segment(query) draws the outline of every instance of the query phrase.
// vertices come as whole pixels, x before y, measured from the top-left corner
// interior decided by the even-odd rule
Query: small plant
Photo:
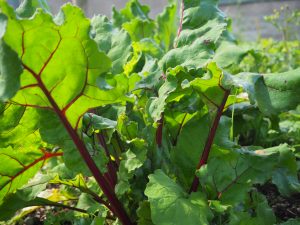
[[[266,117],[270,123],[269,130],[278,128],[280,117],[287,114],[298,106],[300,101],[300,69],[274,74],[243,73],[235,74],[230,73],[232,67],[239,64],[248,51],[238,45],[228,30],[231,23],[213,0],[181,1],[180,18],[177,22],[177,5],[174,1],[154,20],[148,17],[149,8],[134,0],[129,1],[123,10],[113,9],[112,21],[101,15],[87,19],[79,8],[66,3],[57,16],[51,15],[44,0],[36,5],[27,0],[15,12],[4,0],[0,0],[0,100],[0,158],[2,163],[0,167],[0,220],[15,223],[41,206],[53,211],[54,217],[45,212],[46,224],[65,221],[76,224],[120,224],[161,225],[250,224],[267,225],[280,224],[282,219],[274,214],[265,196],[257,188],[267,182],[275,184],[282,195],[287,196],[298,192],[300,187],[297,175],[296,151],[298,140],[272,142],[269,146],[258,145],[255,141],[244,140],[247,132],[240,127],[250,125],[249,115],[253,115],[261,121]],[[62,210],[67,213],[65,218],[61,218]]]
[[[300,10],[291,10],[289,6],[285,5],[286,6],[282,6],[279,10],[275,9],[274,10],[273,14],[270,15],[265,17],[265,20],[273,25],[282,35],[282,42],[284,46],[283,50],[285,53],[285,59],[284,61],[286,65],[290,65],[291,63],[292,58],[291,54],[292,48],[289,44],[288,42],[292,40],[299,40],[300,38],[298,32],[294,32],[300,29]]]

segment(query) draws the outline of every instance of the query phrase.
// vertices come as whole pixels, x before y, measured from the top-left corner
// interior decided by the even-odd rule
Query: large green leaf
[[[244,202],[252,185],[258,183],[262,184],[271,179],[277,168],[286,167],[287,159],[289,159],[291,169],[289,169],[291,174],[292,173],[296,164],[295,158],[291,160],[291,149],[286,145],[281,145],[276,147],[265,149],[260,149],[256,148],[256,150],[251,149],[227,150],[216,147],[213,149],[211,157],[209,159],[208,164],[199,171],[200,182],[212,196],[217,196],[223,203],[235,205]]]
[[[157,170],[155,173],[149,176],[149,182],[145,191],[146,196],[147,196],[150,203],[151,213],[152,220],[154,224],[161,225],[179,225],[183,224],[196,225],[208,225],[212,215],[208,206],[207,201],[203,195],[199,193],[194,193],[188,197],[188,194],[184,192],[182,188],[160,170]]]
[[[121,86],[115,83],[115,87],[108,91],[100,90],[97,86],[97,78],[102,74],[110,70],[111,60],[103,53],[98,51],[96,43],[91,39],[89,34],[90,24],[88,19],[86,19],[80,9],[67,4],[62,8],[61,15],[64,15],[61,25],[56,24],[50,15],[40,10],[30,20],[18,20],[5,3],[1,2],[0,6],[3,12],[9,16],[6,34],[5,32],[4,39],[11,48],[18,53],[18,55],[22,60],[24,71],[21,77],[21,86],[20,90],[12,100],[16,104],[54,110],[61,118],[65,117],[75,131],[81,126],[81,116],[90,108],[119,101],[122,101],[126,88],[123,82]]]
[[[284,73],[272,74],[265,74],[243,73],[233,77],[237,85],[243,86],[244,90],[248,92],[250,100],[257,103],[257,105],[262,112],[268,116],[275,115],[281,112],[287,111],[295,108],[300,102],[300,93],[299,89],[300,81],[300,69],[296,69]]]
[[[40,169],[45,163],[47,159],[54,157],[61,156],[61,153],[51,153],[47,152],[40,147],[40,151],[36,150],[36,146],[29,142],[30,146],[26,146],[26,143],[22,143],[24,144],[18,148],[13,149],[10,147],[0,149],[1,160],[7,161],[5,164],[1,164],[0,169],[0,203],[2,203],[4,197],[8,194],[13,192],[27,183]]]
[[[7,163],[2,163],[0,167],[0,202],[2,202],[4,196],[12,192],[21,187],[29,181],[44,164],[46,160],[55,156],[62,155],[49,153],[44,150],[45,146],[42,142],[38,131],[37,131],[39,116],[38,110],[10,104],[6,104],[3,110],[0,114],[0,152],[1,160],[3,160]]]

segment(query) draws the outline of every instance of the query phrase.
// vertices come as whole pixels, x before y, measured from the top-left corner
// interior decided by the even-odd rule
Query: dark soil
[[[269,206],[272,207],[272,208],[274,212],[277,217],[284,221],[286,221],[291,218],[300,218],[300,193],[295,194],[289,197],[285,197],[281,195],[280,194],[277,188],[274,184],[270,183],[265,183],[267,184],[255,186],[259,192],[260,192],[265,195],[268,201]]]

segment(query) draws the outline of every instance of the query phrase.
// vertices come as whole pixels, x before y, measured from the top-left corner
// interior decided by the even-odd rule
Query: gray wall
[[[284,5],[289,5],[293,9],[300,9],[300,0],[279,0],[260,2],[262,1],[254,3],[252,0],[252,2],[240,4],[232,4],[222,5],[221,7],[229,17],[233,18],[233,29],[234,33],[244,40],[255,40],[259,37],[272,37],[280,40],[281,36],[273,26],[265,22],[263,18],[264,16],[272,14],[273,9],[278,9]],[[110,16],[112,6],[114,5],[118,8],[124,7],[126,3],[126,0],[48,0],[49,3],[54,13],[58,12],[60,6],[67,2],[77,2],[82,5],[88,17],[91,17],[96,14],[102,14]],[[151,10],[150,16],[153,17],[162,11],[164,6],[167,4],[168,0],[139,0],[143,3],[151,6]],[[19,0],[8,0],[15,3]],[[294,31],[300,34],[300,29]],[[234,0],[238,2],[243,0]]]
[[[96,14],[104,14],[108,16],[110,16],[112,6],[116,6],[119,9],[125,6],[125,5],[127,1],[125,0],[77,0],[77,2],[82,3],[83,8],[85,9],[86,13],[88,16],[92,16]],[[140,0],[141,3],[151,6],[151,14],[149,14],[153,17],[157,14],[161,12],[164,6],[166,6],[168,2],[168,0]],[[59,6],[67,2],[76,2],[76,0],[48,0],[52,8],[55,12],[57,12],[59,8]]]
[[[224,5],[221,7],[225,13],[233,19],[233,23],[232,25],[234,33],[244,40],[255,40],[261,36],[265,38],[272,37],[276,39],[281,39],[281,35],[271,24],[264,22],[264,16],[272,14],[274,9],[278,9],[282,6],[288,5],[290,9],[296,9],[300,10],[300,0],[294,0],[290,1],[284,0],[279,1],[272,1],[256,3],[248,3],[240,4]],[[294,30],[297,34],[298,38],[300,37],[300,28]]]

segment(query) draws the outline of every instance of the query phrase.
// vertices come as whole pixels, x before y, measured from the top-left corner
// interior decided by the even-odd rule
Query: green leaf
[[[18,90],[20,86],[20,76],[22,72],[21,62],[20,61],[16,53],[4,42],[0,40],[0,100],[5,101],[9,99],[15,95]]]
[[[83,119],[85,124],[86,124],[93,127],[96,130],[111,129],[115,129],[117,125],[117,122],[101,116],[99,116],[95,114],[90,113],[86,113],[88,114],[85,114]]]
[[[190,86],[194,88],[199,94],[202,98],[205,104],[206,104],[211,108],[215,110],[220,106],[222,102],[224,97],[225,89],[223,85],[224,81],[226,82],[225,76],[220,68],[218,68],[216,63],[211,63],[207,65],[208,72],[204,77],[200,78],[196,78],[190,82]]]
[[[135,85],[135,89],[146,89],[155,90],[161,85],[159,84],[163,82],[162,79],[162,72],[159,67],[157,63],[157,60],[151,56],[147,55],[146,54],[145,60],[145,64],[141,72],[139,73],[142,77],[142,79],[138,82]]]
[[[103,53],[98,51],[96,44],[90,37],[89,33],[90,25],[89,20],[85,18],[81,10],[70,5],[66,5],[61,9],[64,16],[63,24],[59,25],[55,24],[49,14],[39,11],[35,15],[31,20],[17,20],[10,17],[4,39],[11,48],[18,53],[24,67],[24,71],[21,76],[21,88],[12,101],[20,105],[29,105],[33,107],[43,108],[54,110],[60,117],[64,117],[71,125],[73,129],[78,130],[81,126],[81,119],[83,115],[88,109],[106,104],[122,101],[127,88],[124,83],[120,87],[117,83],[112,90],[106,91],[100,90],[96,84],[96,79],[102,74],[109,71],[111,63],[109,58]],[[0,8],[6,8],[5,4],[1,3]],[[43,26],[39,25],[43,22]],[[33,43],[35,47],[31,47]]]
[[[0,133],[0,150],[1,160],[5,160],[7,163],[0,165],[0,202],[2,201],[4,196],[15,191],[17,189],[21,187],[29,181],[44,164],[46,160],[62,154],[51,153],[44,150],[45,146],[42,142],[38,131],[37,131],[39,116],[38,111],[33,108],[27,108],[10,104],[6,104],[0,115],[0,124],[1,128]]]
[[[147,20],[141,20],[137,18],[133,19],[129,22],[124,23],[122,27],[128,32],[133,42],[134,41],[138,41],[145,38],[149,38],[153,37],[155,28],[155,25],[153,21]]]
[[[169,94],[176,90],[177,85],[177,81],[175,77],[171,76],[169,76],[166,81],[160,88],[158,92],[159,97],[153,98],[148,102],[147,110],[152,119],[156,122],[161,118],[161,115],[165,108],[166,104],[166,99],[168,98]]]
[[[174,68],[179,65],[187,69],[187,71],[194,70],[198,71],[208,63],[212,58],[214,54],[215,46],[228,26],[224,16],[213,1],[195,1],[195,4],[192,4],[188,1],[183,1],[184,5],[182,28],[179,31],[175,46],[176,48],[169,51],[162,59],[160,64],[165,72],[170,68]]]
[[[153,225],[151,217],[151,213],[150,206],[149,202],[145,201],[141,202],[137,211],[137,214],[139,218],[138,220],[138,224],[141,225]]]
[[[222,68],[226,68],[232,65],[238,65],[241,61],[247,54],[249,52],[249,48],[248,48],[244,46],[240,46],[233,42],[229,41],[222,41],[219,45],[215,55],[214,54],[213,61],[217,62],[218,66]]]
[[[112,47],[108,53],[108,57],[112,60],[112,73],[116,74],[121,72],[123,71],[123,67],[129,60],[132,55],[132,51],[131,40],[128,34],[125,30],[121,30],[115,35],[113,35],[112,40]]]
[[[132,149],[127,150],[122,156],[122,160],[119,167],[118,176],[118,184],[117,184],[115,189],[119,196],[129,191],[130,187],[130,179],[132,179],[135,174],[136,170],[142,167],[144,164],[147,158],[147,146],[144,140],[142,139],[134,139],[130,141],[130,148]]]
[[[213,149],[207,165],[201,168],[198,174],[201,183],[212,196],[216,196],[225,204],[237,204],[240,202],[244,202],[252,185],[257,183],[262,184],[271,179],[277,168],[285,165],[285,160],[292,150],[286,145],[281,145],[276,147],[265,149],[249,149],[243,148],[239,150],[227,150],[219,148],[215,146]]]
[[[171,154],[172,161],[174,162],[176,166],[179,179],[184,186],[188,188],[192,181],[195,170],[204,147],[208,132],[209,132],[209,125],[210,121],[207,116],[201,117],[198,116],[193,118],[188,122],[184,126],[178,138],[178,141],[176,146],[173,150]]]
[[[285,196],[289,196],[293,194],[298,193],[300,192],[300,184],[297,176],[290,175],[290,174],[285,171],[287,170],[282,169],[278,169],[274,174],[272,178],[272,183],[274,183],[277,187],[280,193]]]
[[[5,101],[14,96],[15,94],[18,90],[20,86],[20,74],[22,73],[22,69],[21,62],[17,55],[2,39],[6,31],[7,23],[7,18],[4,14],[0,14],[0,101]]]
[[[242,206],[233,208],[231,209],[230,220],[229,224],[232,225],[250,225],[254,224],[261,225],[274,225],[276,221],[276,218],[272,209],[268,204],[267,200],[266,200],[265,196],[262,195],[256,192],[251,192],[251,196],[248,200],[247,205]]]
[[[91,21],[92,30],[91,33],[93,37],[93,38],[97,44],[99,49],[100,50],[106,53],[111,49],[113,35],[113,31],[114,29],[112,24],[106,16],[98,15],[99,16],[94,16]]]
[[[38,132],[36,132],[38,126],[39,114],[37,110],[32,108],[28,108],[11,104],[5,104],[3,109],[0,113],[0,147],[7,147],[11,145],[17,145],[21,143],[28,138],[32,134],[36,133],[35,137],[35,141],[39,140]]]
[[[7,162],[6,164],[1,164],[0,169],[0,203],[6,195],[13,192],[27,183],[40,169],[45,163],[49,159],[53,157],[61,156],[61,153],[53,153],[45,152],[42,148],[40,151],[36,150],[36,146],[29,146],[31,147],[25,145],[20,147],[20,149],[13,149],[10,147],[0,149],[0,153],[1,159]],[[24,149],[21,148],[24,147]]]
[[[198,193],[193,193],[190,197],[183,191],[181,187],[172,180],[160,170],[156,170],[155,173],[149,176],[149,182],[146,188],[145,193],[150,203],[151,213],[152,220],[154,224],[165,225],[179,225],[183,224],[196,225],[208,225],[212,215],[208,206],[207,201],[202,194]]]
[[[243,73],[238,75],[233,78],[239,85],[243,86],[244,90],[248,92],[251,101],[256,102],[259,108],[264,114],[269,116],[273,115],[293,109],[300,103],[300,93],[299,89],[300,81],[300,69],[296,69],[284,73],[272,74],[267,74],[263,75],[251,73]]]
[[[135,18],[140,18],[138,19],[144,20],[149,19],[148,14],[150,10],[148,6],[142,5],[140,4],[138,0],[131,0],[127,2],[125,8],[121,9],[119,13],[114,7],[113,10],[113,16],[112,14],[113,22],[114,26],[121,27],[123,23],[127,22]]]
[[[300,223],[300,219],[290,219],[287,221],[279,224],[282,225],[299,225]]]
[[[8,195],[6,200],[6,204],[0,205],[0,210],[1,212],[0,217],[0,221],[6,221],[10,219],[17,211],[23,208],[33,206],[50,206],[63,207],[64,209],[64,205],[60,203],[53,201],[49,200],[46,198],[37,197],[33,198],[28,198],[28,196],[22,191],[18,191],[17,193]]]
[[[176,36],[177,26],[177,19],[176,15],[177,11],[177,5],[178,4],[174,3],[166,7],[162,13],[158,15],[156,19],[156,23],[158,24],[156,39],[158,39],[160,43],[163,47],[165,51],[168,51],[172,46],[174,40]]]

